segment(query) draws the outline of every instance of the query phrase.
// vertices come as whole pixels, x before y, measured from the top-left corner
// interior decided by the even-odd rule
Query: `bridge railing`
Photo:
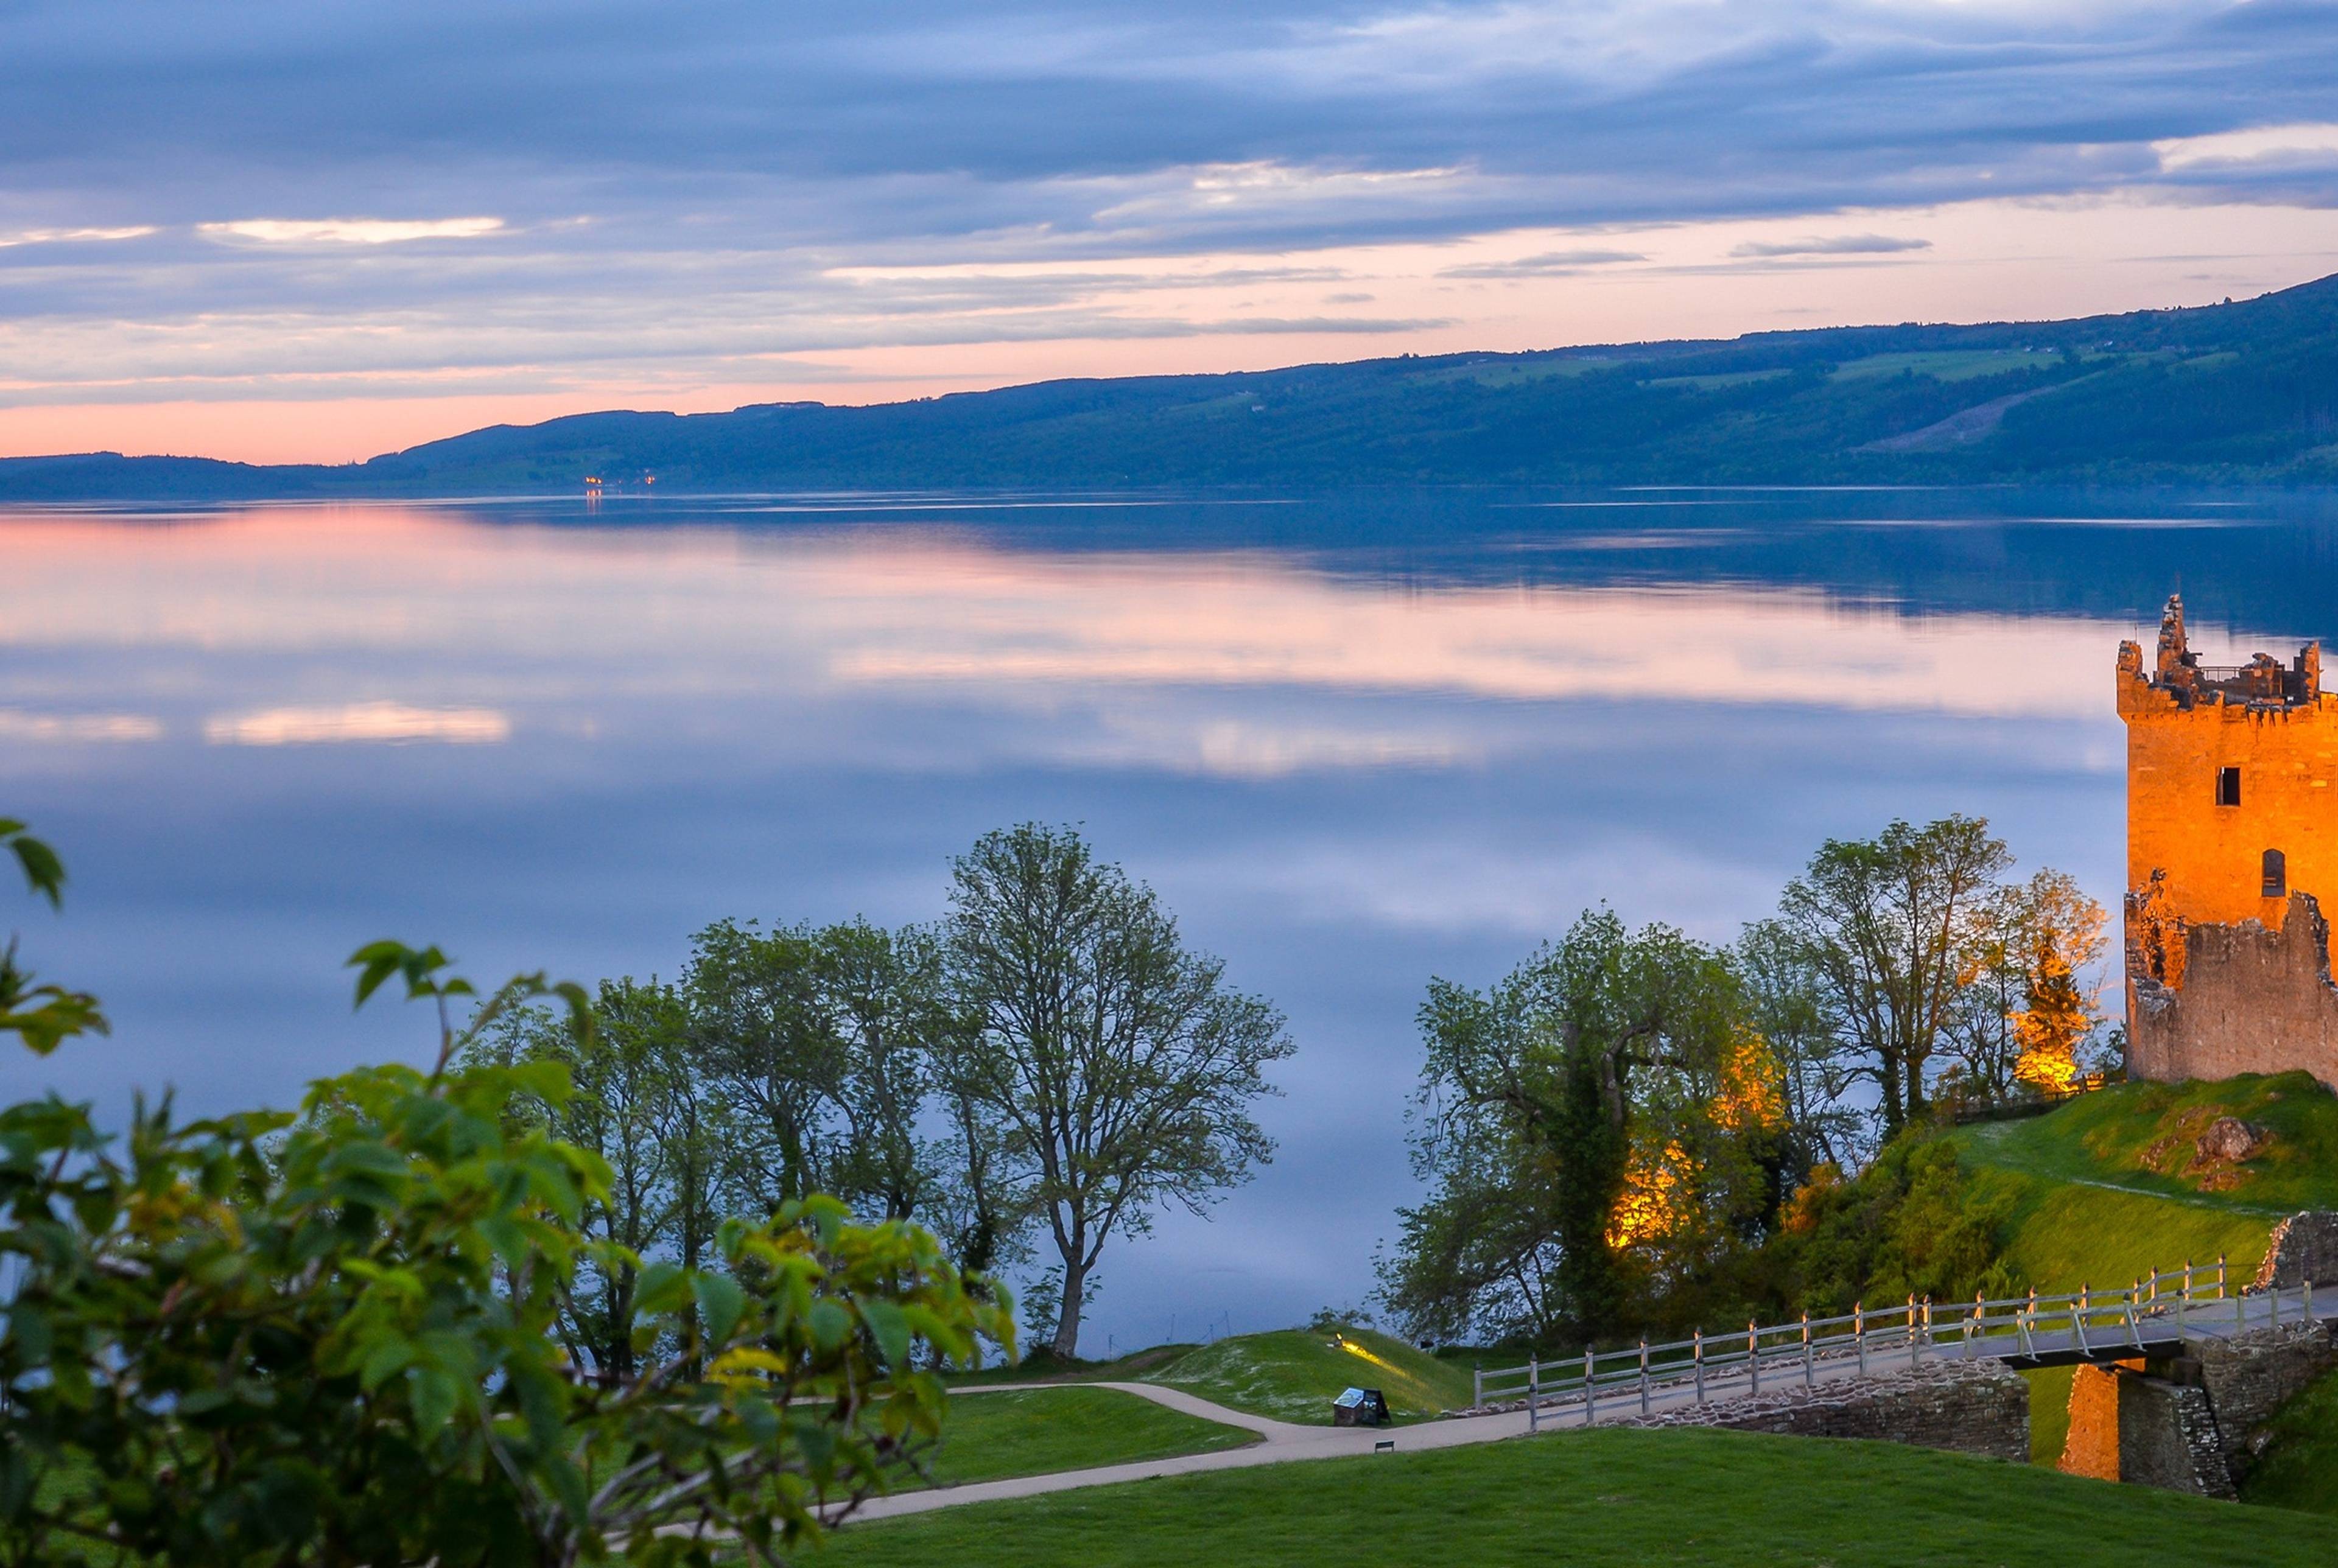
[[[2226,1259],[2157,1271],[2123,1289],[2078,1291],[1941,1304],[1916,1296],[1887,1307],[1855,1306],[1852,1313],[1766,1325],[1749,1321],[1746,1329],[1625,1348],[1475,1372],[1475,1404],[1524,1402],[1532,1429],[1548,1416],[1596,1423],[1603,1410],[1617,1415],[1651,1413],[1656,1400],[1693,1390],[1695,1402],[1814,1384],[1822,1375],[1920,1362],[1928,1357],[2022,1358],[2046,1352],[2088,1356],[2183,1335],[2188,1312],[2205,1302],[2228,1300],[2233,1295]],[[2305,1287],[2304,1317],[2313,1317],[2311,1283]],[[2281,1320],[2278,1295],[2272,1299],[2273,1322]]]

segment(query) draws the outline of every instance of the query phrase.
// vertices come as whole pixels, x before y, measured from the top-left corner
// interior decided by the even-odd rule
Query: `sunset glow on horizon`
[[[1396,355],[1530,349],[1837,325],[2041,319],[2244,299],[2338,272],[2338,134],[2322,93],[2338,28],[2196,0],[2135,15],[2081,7],[1544,3],[1383,7],[1297,0],[1236,15],[1207,0],[1150,0],[1104,17],[1053,1],[1007,15],[901,4],[790,24],[719,4],[678,19],[624,4],[557,29],[523,5],[349,14],[323,30],[279,24],[274,7],[191,8],[149,38],[142,69],[103,64],[118,5],[31,5],[0,25],[11,167],[0,188],[0,455],[101,451],[347,463],[479,427],[617,407],[706,413],[770,400],[866,404],[1061,377],[1223,371]]]

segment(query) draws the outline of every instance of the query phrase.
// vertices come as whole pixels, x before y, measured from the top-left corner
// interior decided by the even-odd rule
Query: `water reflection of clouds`
[[[1332,576],[1281,554],[1013,552],[959,532],[685,529],[638,532],[471,526],[429,512],[394,509],[246,514],[210,524],[127,530],[98,523],[12,524],[12,567],[0,641],[19,648],[158,647],[304,656],[234,678],[273,687],[268,707],[328,706],[302,687],[335,655],[414,654],[395,689],[341,694],[341,701],[416,709],[575,702],[614,707],[653,697],[867,701],[881,690],[948,689],[955,701],[1015,706],[1059,701],[1062,689],[1287,687],[1328,695],[1426,692],[1536,702],[1606,699],[1931,710],[1995,716],[2098,714],[2104,626],[2074,618],[2028,619],[1973,613],[1908,617],[1888,604],[1860,606],[1807,589],[1439,585]],[[1572,549],[1607,548],[1652,535],[1597,535],[1573,540]],[[1440,743],[1387,751],[1392,761],[1434,754]]]
[[[331,706],[272,708],[238,715],[221,715],[204,721],[203,738],[211,744],[254,746],[290,746],[343,743],[431,741],[456,744],[494,743],[508,740],[512,727],[507,716],[490,709],[424,709],[396,702],[374,701]]]
[[[117,1023],[108,1050],[42,1064],[61,1086],[119,1107],[132,1087],[177,1083],[191,1112],[291,1098],[316,1072],[408,1048],[419,1035],[393,1012],[349,1016],[341,959],[381,935],[439,942],[476,978],[541,967],[574,976],[674,972],[690,931],[714,918],[927,920],[942,913],[948,859],[984,829],[1023,818],[1083,822],[1101,851],[1157,885],[1190,936],[1289,1012],[1301,1046],[1266,1116],[1283,1153],[1207,1228],[1178,1217],[1109,1266],[1099,1332],[1151,1302],[1287,1320],[1341,1295],[1408,1200],[1400,1112],[1420,1056],[1411,1019],[1429,975],[1488,981],[1593,902],[1720,939],[1763,911],[1818,839],[1955,808],[1992,816],[2026,860],[2071,867],[2098,897],[2117,891],[2118,727],[2108,708],[2110,644],[2127,630],[2078,615],[1910,614],[1888,603],[1750,583],[1630,588],[1508,581],[1515,557],[1474,577],[1427,576],[1299,529],[1288,550],[1017,547],[1007,529],[709,519],[655,528],[480,524],[456,508],[280,508],[166,524],[0,518],[11,564],[0,589],[0,808],[39,823],[74,861],[68,911],[34,932],[44,970],[100,992]],[[1203,1257],[1243,1266],[1206,1300],[1187,1278]]]

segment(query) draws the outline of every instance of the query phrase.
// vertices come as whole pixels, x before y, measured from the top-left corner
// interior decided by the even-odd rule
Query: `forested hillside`
[[[814,487],[1296,485],[1414,483],[1518,484],[1973,482],[2032,478],[2338,480],[2338,277],[2241,303],[2047,323],[1871,328],[1754,334],[1738,339],[1386,359],[1252,373],[1063,381],[860,408],[785,403],[709,415],[613,412],[479,431],[344,467],[260,467],[193,460],[94,456],[0,461],[0,497],[23,499],[574,492],[589,477],[672,491]]]

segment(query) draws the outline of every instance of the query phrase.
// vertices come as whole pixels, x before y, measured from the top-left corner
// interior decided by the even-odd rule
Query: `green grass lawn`
[[[2327,1374],[2283,1408],[2270,1425],[2271,1442],[2244,1476],[2240,1494],[2246,1503],[2338,1516],[2338,1372]]]
[[[1442,1410],[1468,1406],[1472,1394],[1471,1375],[1391,1337],[1350,1328],[1339,1332],[1346,1348],[1332,1346],[1331,1331],[1293,1330],[1234,1337],[1193,1350],[1144,1380],[1188,1391],[1238,1410],[1297,1423],[1330,1425],[1331,1400],[1351,1385],[1380,1388],[1398,1421],[1430,1418]]]
[[[2016,1270],[2043,1290],[2073,1289],[2083,1284],[2123,1287],[2148,1270],[2228,1256],[2235,1287],[2248,1279],[2262,1258],[2272,1222],[2301,1209],[2338,1207],[2338,1100],[2303,1073],[2181,1084],[2131,1083],[2092,1093],[2043,1117],[1965,1128],[1950,1135],[1987,1197],[2006,1195],[2013,1203],[2013,1231],[2007,1252]],[[2274,1132],[2269,1151],[2242,1168],[2237,1184],[2219,1189],[2215,1174],[2189,1171],[2193,1138],[2218,1115],[2233,1115]]]
[[[2124,1568],[2179,1562],[2190,1568],[2323,1568],[2338,1558],[2338,1523],[2075,1478],[2038,1469],[1885,1445],[1685,1430],[1577,1432],[1440,1452],[1284,1465],[1078,1491],[848,1527],[820,1555],[828,1568],[1307,1568],[1348,1562],[1384,1568],[1648,1568],[1673,1563],[1898,1568]]]
[[[1242,1446],[1257,1440],[1250,1432],[1180,1414],[1126,1393],[1072,1386],[1038,1390],[964,1394],[951,1398],[944,1423],[940,1447],[931,1465],[934,1484],[945,1485],[1132,1462]]]

